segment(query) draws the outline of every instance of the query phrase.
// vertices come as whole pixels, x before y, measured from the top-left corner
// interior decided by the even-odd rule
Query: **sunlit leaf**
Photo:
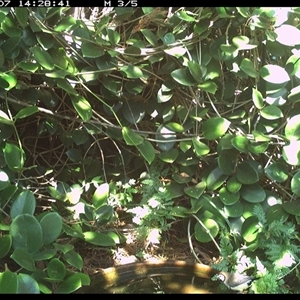
[[[231,122],[226,119],[222,117],[213,117],[209,119],[204,121],[202,125],[202,131],[205,138],[209,140],[213,140],[218,138],[225,134]]]
[[[260,76],[266,81],[275,84],[280,84],[288,82],[290,79],[289,75],[288,74],[285,69],[280,66],[276,65],[264,65],[260,70]]]
[[[300,44],[300,30],[296,27],[292,25],[286,24],[284,24],[279,27],[275,28],[274,32],[276,33],[277,37],[276,36],[276,41],[283,45],[288,46],[294,46]]]
[[[195,230],[195,237],[199,242],[204,243],[210,242],[213,239],[211,238],[215,238],[219,232],[219,227],[218,223],[215,220],[207,218],[200,221],[203,223],[201,224],[198,222],[196,223],[194,228]],[[209,231],[210,235],[208,233]]]
[[[144,141],[143,137],[140,135],[136,133],[129,128],[124,126],[122,129],[122,134],[125,141],[127,145],[137,146],[138,145],[142,144]]]
[[[74,107],[81,119],[86,122],[91,119],[92,115],[92,108],[90,104],[87,99],[80,95],[70,95],[71,100]]]

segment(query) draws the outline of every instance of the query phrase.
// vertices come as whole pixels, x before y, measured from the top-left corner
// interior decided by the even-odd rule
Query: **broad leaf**
[[[134,132],[129,128],[124,126],[122,129],[122,134],[125,141],[127,145],[137,146],[143,143],[144,141],[143,137],[140,135]]]
[[[291,189],[293,193],[300,197],[300,171],[299,171],[295,173],[291,181]]]
[[[112,238],[107,235],[103,233],[97,232],[87,231],[85,232],[84,233],[84,240],[89,243],[100,246],[107,247],[111,246],[115,246],[115,242]]]
[[[290,79],[289,75],[288,74],[285,69],[280,66],[276,65],[264,65],[260,70],[260,76],[266,81],[275,84],[280,84],[288,82]]]
[[[143,143],[136,146],[141,154],[148,163],[149,164],[151,164],[155,158],[155,150],[153,146],[149,141],[145,140],[144,141]]]
[[[73,105],[78,114],[83,121],[86,122],[90,120],[92,116],[92,108],[89,102],[83,96],[79,95],[72,95],[71,93],[70,97]]]
[[[255,183],[256,184],[247,185],[243,185],[240,191],[240,194],[243,199],[251,203],[259,203],[264,201],[266,197],[266,193],[265,191],[259,184]]]
[[[108,183],[104,183],[100,185],[96,188],[96,189],[93,195],[92,200],[93,205],[96,209],[100,207],[105,204],[109,194],[109,187]]]
[[[213,239],[211,238],[215,238],[219,232],[219,227],[218,223],[214,220],[212,219],[206,218],[200,221],[203,223],[201,224],[198,222],[196,223],[194,228],[195,230],[195,237],[199,242],[204,243],[210,242]],[[209,231],[209,235],[208,233]]]
[[[16,294],[18,291],[18,280],[17,276],[18,276],[16,272],[7,271],[3,271],[5,272],[0,273],[0,294]]]
[[[36,200],[34,195],[30,190],[26,190],[21,192],[14,201],[11,206],[10,213],[10,217],[13,219],[19,215],[26,214],[28,214],[33,215],[35,211],[36,207]]]
[[[35,262],[31,254],[30,254],[23,248],[16,248],[12,254],[11,257],[15,262],[23,268],[29,271],[35,271],[36,267],[35,266]]]
[[[49,212],[45,216],[44,215],[40,221],[41,229],[42,227],[43,239],[43,243],[44,245],[48,245],[55,241],[61,233],[62,231],[62,219],[60,215],[56,212]]]
[[[41,66],[47,70],[52,70],[54,69],[54,65],[53,60],[49,53],[44,50],[40,47],[38,46],[34,46],[36,47],[32,47],[31,50],[32,51],[35,58],[39,63]]]
[[[21,169],[24,165],[25,161],[25,155],[24,151],[17,146],[17,145],[10,143],[7,142],[4,149],[4,155],[5,161],[8,166],[12,171],[16,171]]]
[[[35,280],[33,276],[27,274],[19,273],[17,278],[18,280],[18,289],[17,293],[20,294],[40,294],[40,288],[39,283]]]
[[[203,122],[202,129],[203,134],[205,138],[209,140],[213,140],[218,138],[225,134],[230,125],[230,121],[226,120],[225,118],[219,117],[213,117]]]
[[[1,236],[0,237],[0,259],[6,256],[7,254],[10,250],[12,243],[12,237],[9,235],[3,235]]]

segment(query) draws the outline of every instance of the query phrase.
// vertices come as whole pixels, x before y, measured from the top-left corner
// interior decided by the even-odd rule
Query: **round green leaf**
[[[143,140],[145,141],[141,144],[136,146],[138,149],[140,153],[143,157],[148,163],[149,164],[151,164],[155,158],[155,150],[153,146],[148,140]]]
[[[209,119],[204,121],[202,127],[202,131],[205,138],[209,140],[214,140],[220,137],[225,134],[230,125],[230,121],[226,120],[225,118],[219,117],[213,117]]]
[[[271,206],[268,210],[266,214],[266,218],[269,225],[270,224],[274,221],[283,220],[283,222],[285,222],[289,216],[289,215],[284,209],[282,204],[276,204],[272,206]]]
[[[204,243],[210,242],[212,240],[210,236],[211,235],[214,238],[216,237],[219,231],[219,227],[216,221],[212,219],[206,218],[202,220],[201,220],[205,228],[200,224],[198,222],[196,223],[194,228],[195,232],[195,237],[199,242]],[[209,231],[210,235],[208,233]]]
[[[12,237],[12,245],[14,249],[21,248],[27,250],[27,252],[31,254],[35,254],[41,247],[43,243],[42,230],[41,226],[34,216],[28,214],[24,214],[16,217],[12,222],[10,228],[10,234]]]
[[[10,143],[7,142],[4,149],[4,155],[5,161],[9,168],[14,171],[21,169],[23,166],[25,161],[24,158],[25,154],[23,150],[18,147],[17,145]]]
[[[243,212],[243,206],[239,201],[231,205],[225,205],[224,207],[224,211],[225,215],[231,218],[237,218],[241,216],[242,216]]]
[[[226,186],[229,192],[233,193],[237,193],[240,189],[242,185],[242,183],[238,181],[236,175],[229,177],[226,183]]]
[[[124,126],[122,129],[122,134],[125,141],[127,145],[131,145],[136,146],[142,144],[144,140],[142,136],[136,133],[129,128]]]
[[[176,139],[176,134],[172,131],[167,128],[163,125],[160,125],[157,130],[156,133],[156,140],[158,140],[158,146],[161,150],[166,151],[170,150],[175,144],[175,141],[171,141],[169,140],[174,140]]]
[[[83,266],[83,260],[79,253],[78,254],[75,250],[71,250],[64,254],[64,259],[72,266],[78,269],[79,270],[81,270]]]
[[[156,47],[158,42],[157,41],[157,36],[150,30],[145,28],[140,30],[146,39],[151,45],[151,46]]]
[[[115,243],[113,239],[107,235],[99,232],[86,231],[85,233],[84,231],[84,238],[86,242],[96,245],[105,247],[114,246],[115,246]]]
[[[230,175],[234,172],[236,164],[237,158],[237,153],[236,151],[228,150],[222,150],[218,157],[218,165],[219,167],[225,175]]]
[[[200,141],[196,138],[192,138],[192,141],[196,155],[199,157],[201,157],[206,155],[210,152],[210,148],[204,143]]]
[[[264,65],[260,70],[260,75],[265,81],[276,84],[281,84],[290,81],[290,78],[288,74],[284,68],[280,66],[276,65]]]
[[[56,294],[69,294],[79,289],[82,285],[82,281],[81,277],[79,273],[76,273],[69,276],[64,280],[60,283],[55,291]]]
[[[227,177],[227,174],[226,176],[218,166],[211,171],[207,177],[206,183],[207,187],[207,189],[211,191],[215,190],[221,186],[223,184]]]
[[[101,56],[105,53],[104,52],[103,48],[99,45],[89,42],[83,42],[81,46],[81,50],[83,55],[83,57],[96,58]]]
[[[17,276],[18,276],[16,272],[6,271],[2,272],[0,272],[0,294],[16,294],[18,291],[18,280]]]
[[[126,74],[127,78],[139,78],[143,77],[143,73],[141,69],[139,67],[132,65],[125,65],[127,66],[123,66],[120,70]]]
[[[113,207],[109,205],[103,205],[94,212],[94,220],[96,220],[99,226],[103,225],[107,223],[112,219],[114,212]]]
[[[281,118],[284,116],[280,108],[274,105],[269,105],[265,107],[260,111],[261,116],[264,118],[268,120],[273,120]]]
[[[276,33],[277,37],[276,36],[276,41],[286,46],[294,46],[300,44],[300,30],[296,27],[288,24],[284,24],[279,27],[278,27],[273,31]]]
[[[184,132],[184,128],[181,124],[174,122],[170,122],[164,125],[164,126],[170,130],[174,132],[178,132],[180,133]]]
[[[196,62],[196,61],[190,60],[192,61],[188,61],[187,64],[189,70],[191,74],[197,82],[201,82],[202,81],[203,73],[203,67]]]
[[[71,93],[70,97],[73,105],[78,114],[83,121],[86,122],[90,120],[92,116],[92,108],[89,102],[83,96],[79,95],[72,95]]]
[[[67,31],[71,29],[76,23],[76,19],[75,18],[71,16],[67,16],[60,19],[59,23],[54,27],[54,31],[59,32],[63,31]]]
[[[29,271],[35,271],[36,267],[35,266],[35,262],[31,254],[28,253],[26,249],[22,248],[16,248],[12,254],[11,257],[15,262],[23,268]]]
[[[249,140],[244,136],[235,136],[231,141],[232,144],[235,148],[241,152],[246,153],[248,152],[248,148]]]
[[[193,186],[185,187],[184,190],[185,194],[186,194],[191,197],[197,199],[201,196],[204,191],[206,187],[206,186],[205,182],[199,182],[197,185]]]
[[[22,109],[16,114],[14,118],[16,119],[20,119],[28,117],[38,112],[38,107],[34,106],[29,106],[27,107],[26,107]]]
[[[13,219],[19,215],[26,214],[28,214],[33,215],[35,211],[36,205],[36,200],[34,194],[29,190],[25,190],[27,191],[22,191],[17,197],[12,204],[10,211],[10,215],[12,219]]]
[[[93,195],[92,200],[93,206],[96,208],[98,208],[105,204],[109,194],[109,184],[107,183],[102,183],[101,185],[97,187]]]
[[[165,151],[158,154],[158,157],[163,161],[167,163],[173,163],[175,161],[179,154],[179,150],[174,148],[170,149],[169,151]]]
[[[27,274],[19,273],[17,278],[18,280],[18,294],[40,294],[40,287],[38,283],[33,277],[33,276]]]
[[[240,69],[244,72],[249,76],[253,78],[256,78],[258,74],[259,73],[255,70],[253,62],[249,59],[248,58],[244,58],[241,63],[240,68]]]
[[[215,94],[218,88],[217,84],[214,82],[210,80],[208,80],[204,82],[197,85],[197,86],[199,89],[204,91],[207,92],[214,94]]]
[[[8,91],[15,87],[17,83],[17,79],[15,74],[12,72],[8,72],[6,73],[0,73],[0,79],[4,82],[5,86],[2,86],[4,89]]]
[[[248,218],[247,218],[242,225],[241,234],[244,240],[249,243],[253,242],[256,239],[259,232],[258,227],[258,221],[257,217],[253,216],[252,216]]]
[[[55,241],[62,231],[62,219],[60,215],[56,212],[50,212],[45,215],[45,217],[44,215],[40,221],[41,229],[42,227],[43,239],[43,243],[44,245],[48,245]]]
[[[181,84],[185,86],[192,86],[196,84],[196,82],[195,80],[187,68],[181,68],[183,69],[178,69],[171,72],[171,75],[174,80]]]
[[[10,250],[12,243],[12,237],[9,235],[3,235],[1,236],[0,237],[0,259],[6,256],[7,254]]]
[[[181,184],[190,182],[192,179],[192,177],[187,174],[188,173],[183,172],[179,174],[172,174],[172,179],[178,183]]]
[[[285,127],[285,137],[289,140],[300,140],[300,114],[299,114],[297,115],[296,115],[287,120],[287,123]]]
[[[238,202],[240,197],[240,193],[238,192],[233,193],[229,192],[227,188],[226,187],[222,187],[219,192],[219,196],[220,200],[225,204],[223,205],[232,205]]]
[[[233,44],[235,45],[238,50],[247,50],[252,49],[257,47],[259,45],[250,42],[249,38],[246,36],[237,36],[232,39]]]
[[[292,215],[300,216],[300,200],[293,200],[295,201],[284,202],[283,205],[284,210],[288,213]]]
[[[249,185],[243,185],[240,190],[240,194],[243,199],[251,203],[259,203],[264,201],[266,197],[266,193],[264,189],[258,184],[253,184]]]
[[[291,181],[291,188],[292,192],[298,196],[300,196],[300,171],[299,171],[295,173]]]
[[[44,50],[40,47],[39,46],[35,46],[31,48],[31,52],[32,51],[35,58],[39,64],[47,70],[53,70],[54,68],[54,63],[52,58],[49,53]]]
[[[144,118],[145,114],[145,108],[143,104],[141,103],[137,103],[133,101],[131,102],[127,101],[124,105],[122,111],[125,118],[130,124],[135,124],[139,122]]]
[[[275,162],[269,165],[265,168],[265,172],[269,179],[273,181],[282,182],[286,181],[288,178],[288,170],[287,165],[284,164],[279,162]]]
[[[253,167],[252,165],[251,165],[247,162],[243,161],[237,166],[237,170],[236,174],[237,178],[241,183],[246,184],[251,184],[255,183],[259,181],[259,176],[257,172]]]

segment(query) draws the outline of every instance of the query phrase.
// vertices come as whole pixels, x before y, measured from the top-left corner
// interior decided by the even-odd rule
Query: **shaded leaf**
[[[33,271],[36,269],[35,264],[35,262],[31,254],[30,254],[23,248],[16,248],[10,257],[19,265],[23,268],[29,271]]]
[[[122,129],[122,135],[127,145],[137,146],[143,143],[144,141],[143,137],[140,135],[134,132],[129,128],[124,126]]]
[[[143,143],[136,146],[141,154],[148,163],[149,164],[151,164],[155,158],[155,150],[153,146],[149,141],[145,140],[144,141]]]
[[[34,194],[29,190],[25,190],[27,191],[22,191],[13,202],[11,206],[10,213],[10,217],[13,219],[19,215],[26,214],[33,215],[35,211],[36,207],[36,200]]]
[[[46,245],[50,244],[56,240],[58,238],[62,231],[62,219],[60,215],[56,212],[49,212],[45,216],[44,215],[40,221],[41,229],[42,227],[43,239],[43,244]]]
[[[251,203],[259,203],[264,201],[266,197],[266,193],[264,189],[258,184],[252,184],[248,185],[243,185],[240,190],[240,194],[243,199]]]
[[[213,117],[209,119],[204,121],[202,125],[202,131],[205,138],[209,140],[213,140],[218,138],[225,134],[231,122],[226,119],[222,117]]]
[[[54,69],[54,65],[53,60],[49,53],[44,50],[40,47],[39,46],[35,46],[31,48],[31,52],[32,51],[35,58],[39,63],[41,66],[48,70],[52,70]]]

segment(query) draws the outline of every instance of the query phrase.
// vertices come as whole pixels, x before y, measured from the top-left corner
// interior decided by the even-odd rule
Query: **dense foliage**
[[[225,270],[251,271],[260,278],[254,282],[250,292],[261,293],[298,292],[297,288],[285,284],[286,274],[293,274],[292,284],[300,286],[297,265],[299,259],[300,185],[300,51],[299,8],[219,7],[176,8],[168,7],[144,8],[0,8],[0,219],[0,258],[9,256],[21,269],[17,270],[0,270],[0,292],[69,293],[90,282],[89,277],[82,272],[83,259],[74,249],[74,241],[80,240],[102,247],[112,247],[124,241],[124,236],[115,232],[112,225],[118,220],[117,208],[121,208],[131,215],[141,237],[149,243],[160,243],[161,236],[171,225],[172,220],[183,218],[190,220],[190,238],[202,243],[214,241],[224,259],[215,267]]]

